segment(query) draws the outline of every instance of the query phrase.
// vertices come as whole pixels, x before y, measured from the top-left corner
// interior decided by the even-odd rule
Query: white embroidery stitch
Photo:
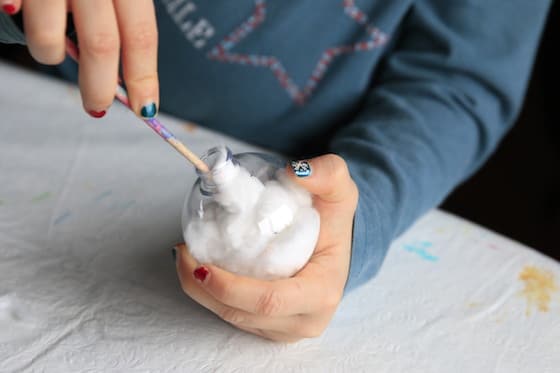
[[[196,49],[202,49],[215,34],[215,29],[211,23],[206,18],[202,17],[197,19],[193,16],[197,9],[196,5],[193,1],[183,0],[164,0],[162,1],[165,6],[168,13],[182,32],[185,37]]]

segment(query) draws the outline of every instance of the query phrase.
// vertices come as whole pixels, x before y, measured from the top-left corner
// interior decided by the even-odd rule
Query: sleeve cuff
[[[375,276],[379,270],[383,262],[386,255],[389,243],[385,242],[379,218],[379,208],[373,199],[360,192],[358,206],[354,218],[352,248],[350,267],[348,278],[345,288],[345,294],[362,285]]]
[[[24,35],[14,22],[12,18],[6,14],[0,13],[0,43],[13,44],[26,44],[25,36]]]

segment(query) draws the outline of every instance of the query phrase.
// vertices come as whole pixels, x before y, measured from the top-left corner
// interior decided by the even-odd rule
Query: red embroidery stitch
[[[264,22],[266,15],[266,0],[255,0],[255,9],[252,15],[208,53],[208,58],[222,62],[234,63],[256,67],[265,67],[271,70],[281,85],[298,105],[303,105],[311,97],[318,84],[322,80],[335,57],[356,52],[373,50],[386,43],[388,37],[376,27],[368,23],[368,16],[355,5],[355,0],[343,0],[343,11],[356,22],[364,27],[368,36],[369,40],[349,45],[338,46],[329,48],[323,53],[305,85],[302,89],[293,81],[280,61],[275,56],[270,56],[239,54],[230,52],[235,46]]]

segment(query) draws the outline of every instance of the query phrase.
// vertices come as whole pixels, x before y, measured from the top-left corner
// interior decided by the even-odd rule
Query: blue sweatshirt
[[[469,176],[486,160],[515,119],[520,109],[540,35],[551,0],[392,0],[235,0],[156,0],[160,37],[159,66],[162,110],[241,139],[300,158],[334,151],[345,159],[361,194],[355,217],[350,274],[346,289],[352,289],[373,277],[381,266],[391,241],[413,223],[419,216],[440,203],[455,186]],[[8,17],[3,14],[0,18],[0,42],[25,42]]]

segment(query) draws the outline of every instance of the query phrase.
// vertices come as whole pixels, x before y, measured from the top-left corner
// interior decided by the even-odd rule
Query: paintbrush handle
[[[191,151],[180,141],[156,118],[150,119],[143,119],[143,121],[176,150],[188,160],[198,170],[203,173],[209,172],[208,166],[197,156]],[[132,111],[126,90],[120,85],[121,81],[119,76],[119,83],[115,95],[118,100]],[[66,50],[68,55],[78,64],[79,52],[77,46],[70,40],[66,39]]]

